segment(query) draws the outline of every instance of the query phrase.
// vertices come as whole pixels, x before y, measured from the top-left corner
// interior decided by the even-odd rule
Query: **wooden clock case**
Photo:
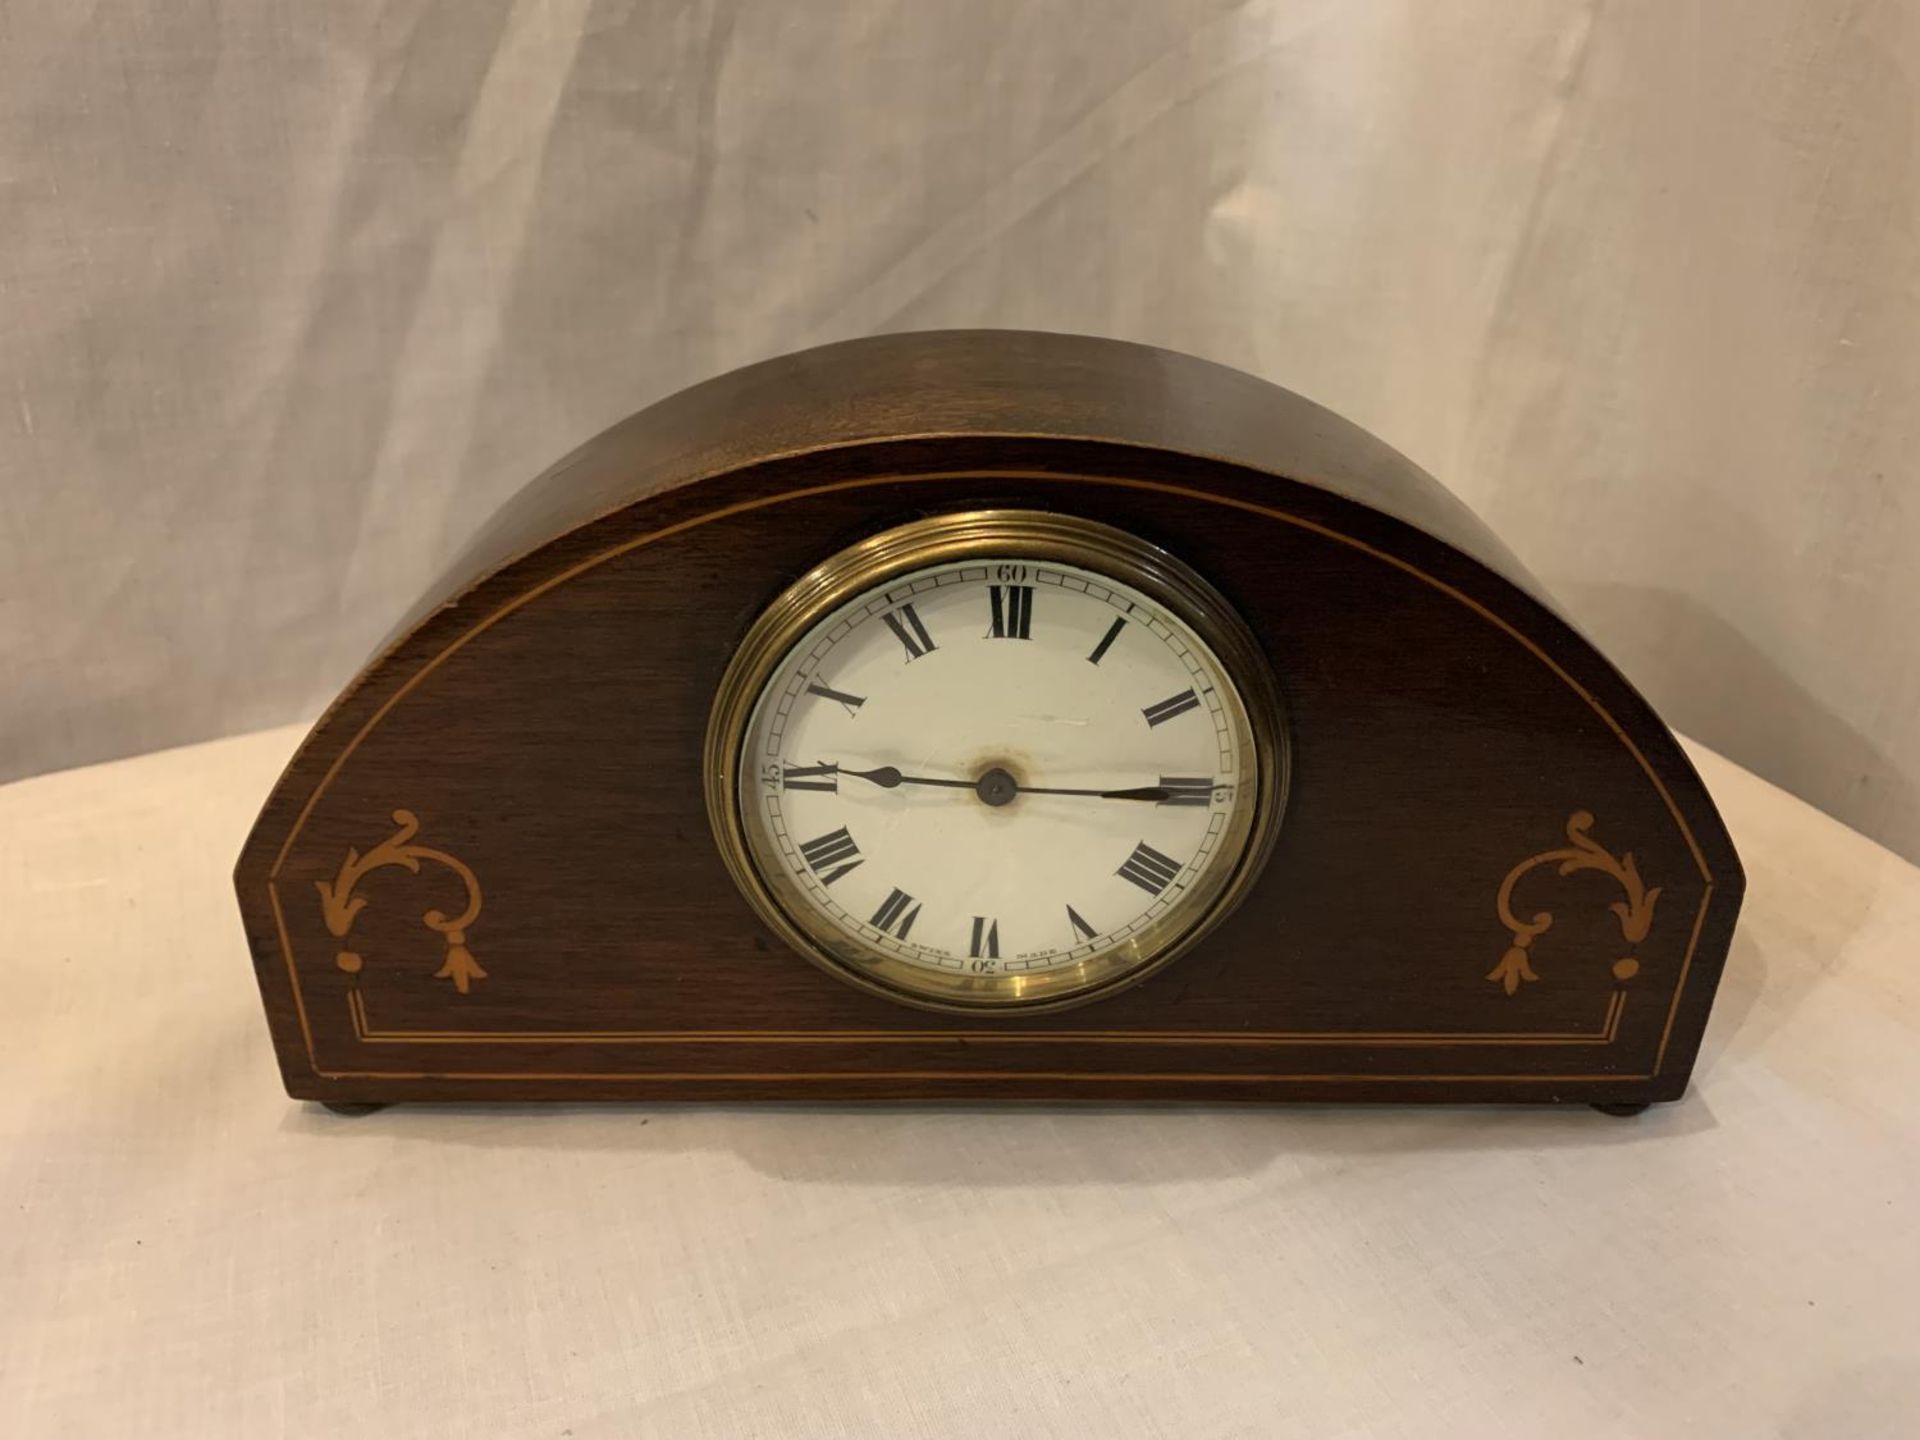
[[[1734,927],[1744,880],[1727,832],[1686,756],[1645,702],[1466,508],[1410,462],[1324,409],[1245,374],[1170,352],[1081,336],[981,331],[897,335],[837,344],[753,366],[687,390],[613,427],[532,482],[496,515],[317,724],[272,792],[240,856],[235,884],[287,1091],[342,1106],[412,1099],[1577,1101],[1626,1110],[1683,1093]],[[919,1012],[847,986],[782,947],[727,876],[703,810],[702,744],[721,671],[756,614],[799,575],[848,544],[917,516],[985,507],[1054,510],[1116,525],[1177,555],[1225,593],[1263,645],[1283,701],[1292,768],[1278,839],[1240,908],[1192,951],[1128,991],[1061,1014],[980,1018]]]

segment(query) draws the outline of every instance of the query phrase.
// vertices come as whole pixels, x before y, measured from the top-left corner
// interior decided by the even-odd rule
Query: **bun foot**
[[[387,1107],[385,1102],[365,1102],[321,1101],[324,1108],[338,1115],[350,1117],[357,1117],[369,1115]]]
[[[1627,1118],[1639,1115],[1648,1109],[1650,1102],[1626,1102],[1624,1103],[1595,1103],[1591,1108],[1605,1115],[1621,1118]]]

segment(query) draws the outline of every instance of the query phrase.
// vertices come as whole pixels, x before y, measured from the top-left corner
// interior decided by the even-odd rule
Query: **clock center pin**
[[[1019,786],[1014,776],[1005,769],[996,765],[982,773],[976,783],[975,790],[980,800],[990,807],[1001,807],[1010,803],[1019,793]]]

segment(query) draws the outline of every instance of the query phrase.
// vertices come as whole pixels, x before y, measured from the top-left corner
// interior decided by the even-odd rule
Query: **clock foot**
[[[1649,1108],[1649,1102],[1624,1102],[1622,1103],[1595,1103],[1591,1108],[1605,1115],[1621,1118],[1628,1118],[1639,1115]]]
[[[386,1108],[386,1102],[368,1102],[322,1101],[323,1107],[335,1114],[348,1117],[358,1117],[368,1115]]]

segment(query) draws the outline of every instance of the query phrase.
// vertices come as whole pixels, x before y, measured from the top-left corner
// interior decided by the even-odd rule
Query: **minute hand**
[[[1170,798],[1172,792],[1162,786],[1149,786],[1107,790],[1051,787],[1022,787],[1019,793],[1076,796],[1088,796],[1107,799],[1163,802]]]

